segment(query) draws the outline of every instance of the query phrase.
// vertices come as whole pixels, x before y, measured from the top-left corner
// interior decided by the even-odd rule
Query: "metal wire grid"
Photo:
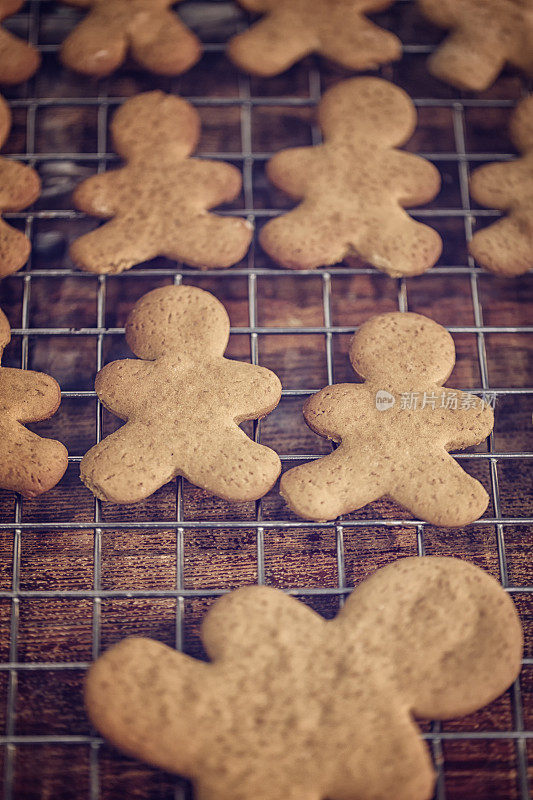
[[[88,662],[19,662],[18,654],[19,601],[26,598],[87,598],[92,600],[92,654],[95,659],[100,651],[101,600],[111,597],[173,598],[176,602],[175,647],[182,648],[184,604],[187,598],[217,596],[227,589],[186,589],[184,583],[184,531],[189,528],[255,528],[258,584],[265,583],[265,532],[270,528],[311,528],[316,524],[293,520],[263,520],[261,500],[256,505],[255,520],[185,520],[183,513],[183,481],[177,479],[175,520],[110,522],[102,520],[100,501],[95,500],[93,522],[24,522],[22,500],[16,499],[14,519],[0,521],[0,530],[13,530],[12,591],[0,591],[0,598],[11,599],[9,661],[0,664],[0,671],[8,672],[6,732],[0,739],[6,750],[4,774],[4,800],[14,798],[14,770],[16,746],[22,744],[82,744],[90,747],[90,800],[100,798],[99,753],[102,741],[98,736],[64,735],[21,736],[15,734],[15,708],[18,672],[25,670],[54,670],[87,669]],[[26,153],[15,156],[32,165],[48,160],[95,161],[100,172],[119,157],[108,151],[108,111],[126,98],[107,96],[104,81],[97,97],[13,99],[11,107],[26,109],[27,139]],[[173,590],[111,590],[102,588],[102,532],[109,529],[176,529],[176,584]],[[24,590],[20,588],[21,538],[25,529],[67,529],[94,530],[94,577],[92,590]],[[249,77],[239,77],[239,98],[187,97],[196,105],[239,105],[241,112],[241,153],[210,152],[207,157],[242,161],[244,208],[225,212],[254,219],[279,214],[279,209],[254,209],[253,165],[272,154],[254,152],[252,138],[252,112],[255,105],[289,106],[316,105],[321,95],[321,77],[317,66],[309,72],[309,97],[253,97]],[[328,384],[334,382],[333,335],[354,332],[354,327],[332,325],[332,276],[374,274],[373,269],[340,267],[320,270],[324,326],[300,327],[261,327],[258,323],[258,276],[280,276],[279,269],[256,267],[252,248],[246,268],[229,269],[227,275],[247,277],[249,322],[247,327],[232,327],[231,333],[248,335],[251,361],[259,364],[258,341],[261,334],[320,334],[324,335]],[[454,152],[422,154],[431,160],[454,161],[458,164],[461,201],[460,208],[412,210],[417,217],[462,217],[467,241],[472,236],[472,216],[468,188],[468,161],[510,160],[512,153],[468,153],[465,141],[465,108],[477,106],[490,108],[513,105],[513,100],[456,99],[416,98],[416,106],[445,106],[452,109],[455,141]],[[88,105],[98,107],[97,145],[94,153],[36,153],[36,115],[43,106]],[[33,270],[31,261],[14,277],[22,281],[22,326],[12,332],[21,339],[21,368],[28,368],[29,338],[60,335],[73,337],[89,335],[96,338],[96,370],[104,365],[104,337],[124,334],[122,328],[106,328],[106,276],[98,276],[97,325],[93,328],[36,328],[30,326],[30,300],[33,278],[90,277],[85,273],[70,269]],[[511,688],[513,731],[443,731],[437,722],[423,735],[430,743],[438,775],[436,800],[446,800],[442,741],[466,739],[505,739],[514,742],[519,798],[525,800],[530,797],[526,743],[533,733],[524,729],[524,711],[519,681]],[[490,387],[485,336],[489,333],[533,333],[533,326],[486,326],[478,283],[479,270],[469,256],[467,265],[440,266],[438,274],[465,274],[469,276],[475,326],[449,326],[451,333],[475,333],[481,383],[473,393],[490,393],[499,398],[514,394],[532,395],[533,388],[505,388]],[[531,593],[533,586],[512,586],[509,578],[503,526],[533,524],[533,517],[503,517],[501,510],[497,463],[506,459],[532,459],[533,452],[496,452],[491,434],[488,452],[458,454],[458,458],[481,459],[489,463],[494,516],[477,521],[476,525],[496,525],[499,570],[502,584],[508,592]],[[338,587],[287,589],[289,593],[301,596],[321,595],[343,597],[349,592],[345,572],[344,530],[349,528],[416,526],[418,555],[425,555],[424,522],[401,519],[342,519],[319,526],[335,530]],[[51,210],[5,215],[7,219],[24,220],[26,234],[32,238],[35,219],[73,219],[83,216],[74,210]],[[144,276],[170,277],[178,284],[184,276],[199,276],[195,270],[154,267],[123,273],[121,280]],[[29,42],[38,45],[40,17],[51,0],[30,0],[27,9]],[[397,309],[408,311],[408,298],[405,280],[397,280]],[[93,391],[63,391],[61,396],[77,399],[97,396]],[[309,395],[319,387],[283,390],[283,396]],[[301,453],[281,456],[283,462],[300,461],[318,456]],[[96,442],[102,437],[102,409],[97,401]],[[406,53],[428,53],[433,48],[425,45],[405,46]],[[206,43],[206,52],[220,52],[225,45]],[[493,210],[475,211],[475,216],[497,216]],[[260,441],[261,423],[254,423],[254,439]],[[38,46],[43,52],[56,51],[55,45]],[[225,272],[218,270],[201,273],[219,277]],[[184,797],[184,788],[176,786],[176,798]],[[320,132],[314,127],[313,142],[320,142]],[[70,456],[70,462],[80,461],[81,456]],[[532,658],[525,658],[524,664],[533,665]],[[414,0],[397,0],[407,4]]]

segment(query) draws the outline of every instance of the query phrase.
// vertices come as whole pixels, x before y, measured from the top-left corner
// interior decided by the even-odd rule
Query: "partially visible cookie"
[[[403,208],[428,203],[440,190],[440,174],[433,164],[418,156],[396,149],[410,138],[415,129],[417,118],[413,102],[403,90],[389,82],[376,78],[354,78],[340,83],[325,93],[318,107],[318,121],[324,135],[324,145],[287,149],[276,154],[267,164],[267,174],[272,183],[301,203],[293,210],[269,221],[260,232],[259,240],[264,250],[279,264],[290,269],[312,269],[355,258],[368,262],[392,276],[421,274],[436,263],[443,243],[435,230],[411,218]]]
[[[448,452],[481,443],[489,434],[494,424],[493,411],[481,398],[442,386],[451,373],[455,362],[455,350],[452,337],[444,328],[426,317],[412,313],[393,312],[372,317],[359,328],[350,345],[350,360],[353,367],[365,381],[361,384],[338,384],[326,387],[308,399],[303,411],[307,425],[318,434],[341,445],[330,454],[284,472],[280,484],[280,492],[294,512],[303,518],[320,521],[330,520],[358,509],[384,496],[394,500],[417,517],[434,525],[460,527],[475,521],[486,509],[489,497],[482,485],[462,469]]]
[[[0,213],[19,211],[23,210],[37,199],[40,193],[41,185],[37,172],[32,168],[19,162],[10,159],[0,158]],[[7,224],[4,220],[0,218],[0,279],[20,269],[27,262],[31,249],[31,244],[28,238],[20,231]],[[9,108],[4,99],[0,96],[0,147],[5,143],[11,126],[11,116]]]
[[[64,41],[60,51],[61,60],[67,66],[84,74],[102,77],[110,74],[122,64],[129,52],[137,63],[156,74],[173,76],[185,72],[199,60],[202,50],[199,40],[169,8],[178,0],[61,0],[67,4],[89,9],[88,15]]]
[[[518,675],[521,666],[522,636],[518,615],[507,592],[487,573],[460,559],[428,557],[401,559],[375,573],[355,589],[338,615],[330,622],[282,591],[262,586],[243,587],[217,600],[204,619],[200,635],[212,663],[195,660],[151,639],[128,638],[110,648],[88,671],[85,694],[86,706],[94,726],[120,750],[163,769],[192,778],[197,799],[218,800],[430,800],[436,778],[427,745],[421,739],[414,718],[448,719],[470,713],[498,697]]]
[[[57,410],[61,401],[60,387],[54,379],[44,373],[27,370],[0,367],[0,488],[18,492],[28,498],[33,498],[55,486],[64,474],[68,464],[67,449],[58,441],[41,437],[25,428],[25,424],[49,419]],[[11,337],[9,324],[4,314],[0,310],[0,358]]]
[[[40,65],[40,55],[35,47],[18,38],[4,28],[0,26],[0,83],[7,84],[16,84],[27,80],[33,75]],[[9,16],[16,13],[24,4],[24,0],[0,0],[0,22]]]
[[[380,65],[400,58],[402,49],[400,40],[392,33],[379,27],[366,18],[365,14],[387,9],[394,0],[284,0],[237,0],[246,10],[265,14],[264,18],[230,40],[227,52],[232,61],[243,70],[259,76],[271,76],[281,73],[310,53],[317,52],[349,69],[358,70],[374,69]]]
[[[226,268],[240,261],[248,250],[252,236],[252,226],[244,219],[208,213],[209,209],[232,200],[239,195],[242,182],[240,170],[222,161],[189,158],[200,138],[200,121],[197,111],[183,98],[154,91],[134,96],[123,104],[113,118],[111,129],[115,148],[126,160],[126,166],[89,178],[78,186],[73,197],[75,205],[82,211],[113,220],[75,241],[69,251],[74,263],[83,270],[99,273],[120,273],[138,263],[163,255],[198,268]]]
[[[136,303],[126,322],[126,340],[139,359],[120,360],[106,365],[97,375],[95,385],[98,396],[107,409],[128,422],[93,448],[81,459],[80,478],[96,496],[103,500],[119,503],[133,503],[144,499],[177,475],[182,475],[192,483],[230,501],[256,500],[270,490],[280,473],[280,459],[274,451],[251,440],[238,425],[243,421],[263,417],[277,406],[281,395],[281,385],[276,374],[262,367],[223,358],[229,336],[229,319],[224,307],[213,295],[192,286],[167,286],[148,293]]]
[[[533,3],[529,0],[419,0],[420,8],[427,18],[439,26],[451,31],[445,40],[430,57],[428,63],[430,72],[442,80],[462,89],[482,91],[492,85],[507,62],[523,71],[527,75],[533,78]]]
[[[518,276],[533,268],[533,94],[519,103],[511,118],[511,139],[522,155],[517,161],[488,164],[475,170],[470,178],[470,191],[473,198],[482,205],[507,212],[507,216],[476,232],[469,244],[469,251],[480,265],[497,274],[509,277]]]

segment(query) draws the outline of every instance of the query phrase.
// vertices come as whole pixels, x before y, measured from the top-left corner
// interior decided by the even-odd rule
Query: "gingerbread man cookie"
[[[55,486],[64,474],[68,464],[68,454],[66,448],[58,441],[41,437],[25,428],[24,424],[45,420],[53,416],[59,407],[61,398],[60,387],[54,379],[43,373],[21,369],[0,367],[0,488],[18,492],[27,498],[33,498]],[[9,324],[4,314],[0,310],[0,358],[11,337]]]
[[[75,264],[85,271],[100,273],[119,273],[138,263],[163,255],[198,268],[226,268],[240,261],[248,250],[252,236],[252,226],[245,219],[208,214],[208,209],[234,199],[241,190],[241,174],[235,167],[224,162],[188,158],[199,140],[200,124],[196,110],[183,99],[156,91],[138,95],[125,102],[115,115],[111,128],[116,150],[128,161],[125,167],[91,177],[79,185],[74,194],[74,203],[81,211],[113,220],[76,240],[71,247],[70,254]]]
[[[222,357],[229,339],[229,318],[222,304],[209,293],[190,286],[170,286],[149,292],[137,302],[126,322],[126,340],[140,360],[122,360],[107,365],[97,374],[95,387],[102,404],[128,423],[90,450],[81,461],[81,479],[99,499],[120,503],[141,501],[178,475],[220,497],[233,501],[255,500],[264,495],[274,484],[280,472],[280,460],[274,451],[249,439],[238,425],[243,421],[263,417],[277,406],[281,395],[281,384],[273,372],[258,366],[229,360]]]
[[[429,69],[436,77],[462,89],[483,91],[493,84],[507,61],[533,78],[533,0],[419,0],[420,7],[426,17],[440,27],[452,30],[450,34],[431,56],[428,61]]]
[[[173,76],[185,72],[199,60],[202,50],[199,40],[170,9],[177,0],[62,0],[67,4],[89,9],[88,15],[65,40],[60,51],[61,59],[66,66],[84,74],[102,77],[110,74],[123,63],[129,50],[136,63],[157,74]]]
[[[256,586],[241,588],[215,601],[202,624],[201,637],[212,663],[201,662],[148,638],[128,638],[109,649],[88,671],[85,696],[89,716],[98,730],[121,750],[161,768],[193,779],[195,797],[209,800],[430,800],[436,778],[427,746],[421,739],[413,717],[443,720],[471,713],[499,696],[516,678],[521,667],[522,633],[512,599],[492,577],[467,562],[451,558],[404,558],[376,572],[356,589],[333,620],[327,621],[307,606],[277,589]]]
[[[511,137],[517,149],[523,154],[517,161],[489,164],[479,168],[471,175],[470,188],[472,197],[484,206],[500,209],[509,213],[506,217],[475,233],[469,245],[469,251],[479,264],[494,273],[510,277],[522,274],[533,267],[533,94],[517,105],[511,121]]]
[[[406,93],[396,86],[378,78],[356,78],[342,82],[326,92],[318,107],[318,120],[326,141],[322,145],[284,150],[273,157],[267,165],[267,175],[272,182],[296,200],[303,200],[295,209],[268,222],[261,230],[259,240],[265,251],[282,266],[293,269],[312,269],[355,257],[371,264],[393,276],[420,274],[431,267],[438,259],[442,246],[441,239],[435,230],[412,219],[403,208],[429,202],[440,190],[440,174],[433,164],[415,155],[394,149],[409,139],[416,127],[416,113],[414,105]]]
[[[366,18],[364,14],[384,10],[392,4],[393,0],[238,0],[246,10],[265,14],[264,18],[231,40],[228,47],[228,55],[235,64],[246,72],[265,77],[279,74],[310,53],[316,52],[352,70],[367,70],[400,58],[402,51],[401,42],[394,34],[377,26]]]
[[[365,382],[361,384],[340,384],[326,387],[310,398],[304,406],[304,417],[310,428],[321,436],[342,444],[331,454],[291,469],[282,476],[279,490],[292,510],[303,518],[324,521],[348,513],[382,497],[389,497],[420,518],[438,526],[463,526],[476,520],[488,506],[488,496],[482,485],[464,471],[447,451],[477,444],[488,436],[493,426],[493,411],[483,400],[472,395],[441,387],[455,365],[455,350],[452,336],[440,325],[418,314],[395,312],[375,316],[363,324],[353,338],[350,348],[350,361]]]
[[[23,210],[37,199],[40,193],[41,185],[37,172],[31,167],[10,159],[0,158],[0,212],[11,212]],[[0,279],[20,269],[27,262],[31,249],[31,244],[28,238],[20,231],[7,224],[4,220],[0,219]],[[11,113],[4,99],[0,97],[0,148],[4,143],[8,136],[11,125]]]
[[[38,52],[33,46],[18,38],[4,28],[0,26],[0,83],[9,84],[16,84],[28,80],[35,72],[39,66],[41,58]],[[0,22],[9,16],[16,13],[24,4],[24,0],[0,0]]]

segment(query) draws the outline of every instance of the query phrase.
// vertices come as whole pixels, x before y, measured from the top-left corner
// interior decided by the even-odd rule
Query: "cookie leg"
[[[136,61],[154,73],[164,75],[177,75],[187,70],[200,58],[202,50],[198,39],[178,18],[175,13],[166,13],[161,21],[155,22],[148,25],[142,24],[132,32],[131,47],[132,54]]]
[[[84,19],[64,41],[60,51],[60,58],[64,65],[83,74],[102,77],[110,74],[121,65],[126,56],[127,48],[127,39],[121,29],[109,24],[108,20],[102,21],[98,14],[90,12],[88,16]]]
[[[295,210],[269,221],[262,229],[259,236],[260,245],[272,259],[282,266],[291,269],[312,269],[341,262],[347,251],[346,244],[338,234],[334,222],[326,213],[318,214],[308,209],[303,204]]]
[[[70,255],[75,264],[83,270],[100,274],[118,274],[137,264],[155,257],[159,254],[160,250],[154,230],[139,228],[139,218],[131,219],[118,218],[106,223],[100,227],[74,241],[70,249]]]
[[[469,251],[480,265],[495,273],[510,277],[522,274],[533,268],[533,225],[530,220],[524,220],[511,216],[494,223],[488,227],[477,232],[473,237],[469,245]]]
[[[414,464],[405,481],[399,480],[393,491],[389,492],[390,497],[414,514],[418,518],[435,525],[449,527],[460,527],[473,522],[481,516],[488,505],[489,497],[481,483],[465,472],[449,454],[443,453],[441,457],[427,458]]]
[[[370,224],[357,231],[353,231],[351,238],[352,244],[358,256],[393,277],[421,274],[434,265],[440,256],[442,249],[442,241],[438,233],[430,227],[414,220],[403,210],[397,209],[396,213],[381,216],[378,223]]]
[[[123,504],[139,502],[145,499],[174,477],[178,472],[176,465],[178,459],[174,443],[163,437],[154,438],[152,427],[138,423],[130,422],[90,449],[82,459],[80,466],[80,479],[100,500]]]
[[[479,40],[475,34],[465,35],[457,32],[449,36],[445,41],[430,57],[428,61],[428,66],[431,73],[442,80],[462,89],[480,91],[487,89],[496,79],[505,64],[505,58],[501,56],[501,45],[498,41],[490,42]]]
[[[222,268],[230,267],[244,258],[250,244],[253,232],[247,220],[218,216],[214,214],[205,214],[187,221],[182,225],[178,225],[172,230],[167,233],[167,243],[162,251],[163,255],[199,269]]]
[[[268,447],[255,443],[240,428],[231,428],[195,441],[193,456],[189,458],[182,471],[187,480],[217,496],[233,502],[249,501],[258,499],[266,494],[275,483],[281,470],[281,463],[277,454]]]
[[[315,49],[318,44],[318,37],[311,32],[305,30],[300,19],[292,20],[288,15],[278,14],[271,14],[242,33],[232,38],[229,43],[227,52],[231,60],[242,70],[263,77],[273,76],[283,72]]]
[[[282,476],[280,483],[280,493],[292,510],[299,516],[305,519],[320,521],[327,521],[360,508],[379,498],[385,493],[379,475],[371,475],[362,460],[359,464],[356,458],[349,459],[341,446],[335,451],[327,456],[291,469]]]

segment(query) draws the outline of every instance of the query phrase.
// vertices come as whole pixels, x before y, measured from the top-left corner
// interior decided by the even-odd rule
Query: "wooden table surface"
[[[419,127],[406,149],[430,155],[442,174],[443,188],[427,219],[445,238],[439,265],[423,276],[399,282],[365,265],[298,274],[277,269],[258,247],[236,269],[205,275],[160,258],[122,275],[101,280],[74,270],[67,256],[68,243],[97,223],[72,212],[70,193],[79,180],[116,161],[106,135],[106,98],[123,98],[153,87],[196,98],[203,126],[199,155],[220,154],[245,170],[245,192],[229,209],[255,212],[258,229],[272,210],[290,208],[290,202],[266,182],[263,157],[285,146],[313,143],[313,109],[320,92],[349,74],[311,57],[280,77],[264,80],[241,77],[224,56],[223,44],[246,18],[232,2],[183,2],[178,9],[210,47],[197,66],[173,81],[144,74],[129,64],[100,83],[61,69],[55,47],[81,14],[48,0],[32,1],[8,25],[43,46],[43,67],[32,82],[4,91],[13,108],[13,127],[4,151],[35,163],[43,181],[43,194],[31,211],[13,216],[11,222],[32,235],[33,255],[27,270],[2,281],[0,302],[15,331],[2,363],[46,371],[59,381],[65,396],[56,417],[33,428],[66,443],[72,460],[60,484],[39,499],[22,502],[9,492],[0,492],[0,731],[3,797],[19,800],[119,799],[166,800],[191,796],[185,782],[124,757],[96,739],[82,708],[84,670],[96,654],[128,634],[147,635],[203,658],[198,625],[217,592],[260,581],[297,592],[302,600],[329,618],[338,611],[339,589],[353,586],[384,564],[421,552],[465,558],[507,583],[525,627],[525,660],[519,684],[479,713],[436,727],[426,723],[439,773],[437,800],[525,800],[527,760],[532,764],[533,744],[519,733],[533,730],[533,664],[530,458],[532,451],[532,332],[516,330],[533,324],[533,276],[506,281],[472,267],[465,252],[469,217],[461,196],[462,167],[512,155],[507,129],[511,107],[525,89],[517,73],[507,72],[484,94],[460,93],[427,75],[424,49],[442,36],[420,18],[413,2],[399,2],[377,20],[399,34],[407,48],[403,61],[380,71],[419,100]],[[346,355],[351,330],[375,313],[401,308],[426,314],[453,330],[458,363],[447,385],[463,389],[497,389],[494,437],[460,462],[486,486],[492,500],[483,519],[461,531],[422,526],[390,501],[376,502],[330,526],[301,525],[283,503],[276,486],[261,503],[227,504],[184,482],[172,481],[139,506],[100,506],[78,479],[79,459],[96,440],[98,411],[93,389],[97,365],[130,354],[120,329],[135,301],[147,290],[172,283],[175,278],[211,291],[227,306],[233,328],[228,354],[275,369],[288,393],[260,427],[260,440],[286,457],[326,453],[330,446],[306,428],[301,411],[306,394],[328,383],[355,380]],[[119,421],[104,411],[102,434],[115,430]],[[474,230],[495,218],[477,215],[473,204]],[[463,160],[458,130],[464,131],[466,156]],[[498,457],[482,458],[489,445]]]

